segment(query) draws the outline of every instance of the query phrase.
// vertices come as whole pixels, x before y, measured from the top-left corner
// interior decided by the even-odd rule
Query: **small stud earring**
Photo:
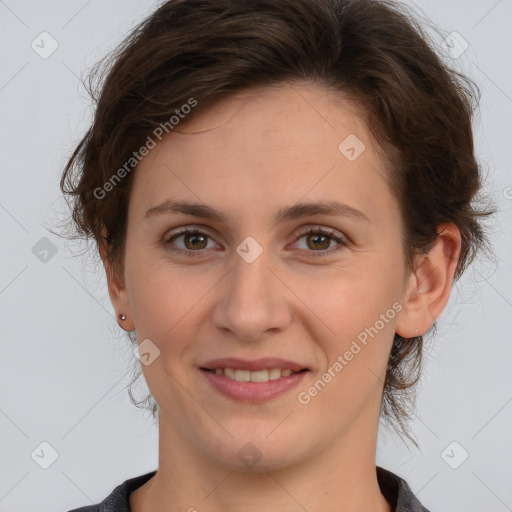
[[[126,319],[126,315],[122,314],[120,314],[119,317],[120,320],[123,321]]]

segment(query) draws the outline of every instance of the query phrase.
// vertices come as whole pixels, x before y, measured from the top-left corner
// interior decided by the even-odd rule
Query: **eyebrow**
[[[274,223],[282,222],[281,221],[322,214],[324,215],[353,217],[353,218],[369,222],[371,221],[362,211],[343,203],[335,201],[320,203],[301,203],[280,209],[274,217]],[[219,221],[224,221],[224,217],[222,213],[207,205],[198,203],[193,203],[169,199],[146,211],[145,218],[161,214],[178,213]]]

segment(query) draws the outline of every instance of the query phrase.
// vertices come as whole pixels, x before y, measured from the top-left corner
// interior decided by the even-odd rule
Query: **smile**
[[[216,368],[215,370],[200,368],[200,373],[206,377],[208,383],[212,388],[225,397],[239,402],[254,403],[263,402],[274,398],[296,387],[305,377],[309,372],[309,370],[293,371],[289,369],[277,369],[252,371],[244,370],[235,370],[231,368]]]
[[[295,372],[289,369],[282,369],[276,368],[268,370],[265,369],[257,371],[252,371],[229,368],[216,368],[213,370],[208,370],[213,372],[217,375],[223,375],[232,380],[240,382],[266,382],[270,380],[276,380],[284,377],[288,377],[293,373],[298,373],[300,372]]]

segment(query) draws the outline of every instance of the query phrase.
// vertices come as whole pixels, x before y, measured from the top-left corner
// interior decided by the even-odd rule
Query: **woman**
[[[110,296],[119,324],[138,345],[141,368],[152,396],[147,399],[159,421],[159,469],[125,481],[101,503],[74,511],[247,510],[426,511],[402,478],[374,464],[380,414],[392,422],[400,433],[408,435],[407,420],[420,367],[423,335],[432,328],[448,301],[452,285],[486,240],[478,218],[491,212],[474,209],[473,199],[481,187],[480,171],[474,156],[471,124],[473,84],[444,65],[413,18],[393,3],[373,0],[274,0],[270,1],[182,0],[165,2],[129,36],[113,55],[100,90],[94,122],[65,167],[61,185],[72,201],[74,223],[80,233],[95,240],[105,267]]]

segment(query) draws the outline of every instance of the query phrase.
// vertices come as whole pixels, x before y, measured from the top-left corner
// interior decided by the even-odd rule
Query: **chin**
[[[297,452],[297,443],[290,438],[283,429],[282,436],[277,435],[272,440],[267,437],[275,426],[259,434],[252,429],[252,434],[238,435],[233,438],[218,440],[211,445],[205,448],[209,451],[212,462],[222,466],[231,471],[255,474],[284,469],[299,462],[304,447],[301,443],[301,452]],[[210,437],[207,442],[212,442]]]

